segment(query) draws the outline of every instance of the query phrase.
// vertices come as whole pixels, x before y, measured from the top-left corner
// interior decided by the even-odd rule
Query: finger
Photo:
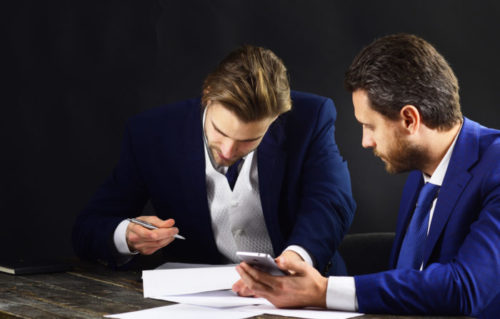
[[[239,280],[235,282],[232,286],[232,291],[236,293],[238,293],[244,284],[243,283],[242,279],[239,279]]]
[[[133,223],[129,223],[129,224],[127,227],[127,232],[130,232],[135,234],[139,237],[144,238],[151,236],[152,232],[153,231],[149,229],[137,224]]]
[[[126,240],[130,250],[133,251],[138,251],[143,254],[149,254],[145,249],[152,246],[157,246],[159,241],[163,240],[163,238],[159,239],[158,234],[156,234],[151,230],[149,230],[139,225],[134,224],[130,223],[127,228],[126,235]]]
[[[150,241],[142,240],[141,242],[137,243],[137,247],[141,248],[146,247],[144,248],[150,247],[157,248],[161,248],[172,242],[174,239],[174,237],[167,237],[158,240]]]
[[[263,272],[257,270],[247,264],[247,263],[243,262],[235,268],[240,275],[242,280],[248,288],[255,292],[260,291],[260,292],[265,291],[272,291],[272,286],[273,276],[267,274]]]
[[[243,297],[255,297],[256,295],[254,291],[249,288],[245,285],[244,285],[238,294]]]
[[[233,284],[232,289],[232,290],[240,296],[247,297],[251,297],[255,295],[255,293],[245,285],[245,283],[241,279],[239,280]]]
[[[138,243],[144,240],[144,239],[150,231],[141,226],[131,223],[130,223],[127,228],[126,235],[127,240],[131,243]]]
[[[138,216],[137,219],[145,221],[157,227],[162,228],[166,228],[171,227],[175,225],[175,220],[173,219],[162,220],[156,216]]]
[[[175,227],[172,227],[168,228],[159,228],[153,231],[153,232],[157,234],[157,240],[169,238],[174,238],[175,235],[179,233],[179,229]]]
[[[147,229],[139,225],[130,226],[130,230],[131,234],[129,236],[132,242],[132,237],[134,237],[134,241],[146,241],[153,242],[163,240],[168,238],[172,238],[179,233],[179,229],[175,227],[165,228],[160,228],[152,230]],[[136,240],[133,234],[137,236]]]
[[[135,245],[135,249],[141,253],[146,255],[151,254],[164,247],[171,243],[174,239],[175,238],[171,237],[169,238],[153,242],[145,242],[145,241],[138,243]]]
[[[240,265],[254,280],[260,282],[264,284],[268,283],[269,287],[273,285],[277,277],[269,274],[265,272],[259,270],[251,266],[247,263],[243,261]]]
[[[152,230],[147,229],[139,225],[134,224],[130,226],[129,230],[128,237],[131,242],[137,242],[135,243],[146,241],[156,241],[162,239],[159,234]]]

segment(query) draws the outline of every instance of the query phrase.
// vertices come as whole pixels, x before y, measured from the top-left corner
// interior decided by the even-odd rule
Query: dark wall
[[[368,151],[361,149],[361,130],[353,115],[350,95],[343,90],[343,74],[357,52],[376,37],[398,32],[416,33],[433,43],[452,65],[460,81],[462,106],[465,115],[488,126],[500,128],[500,116],[496,109],[500,95],[499,34],[500,3],[496,1],[380,1],[285,0],[211,1],[178,0],[162,1],[17,1],[1,8],[2,29],[6,31],[2,41],[4,83],[2,93],[0,205],[3,220],[0,235],[2,250],[9,254],[37,255],[42,254],[71,256],[70,233],[75,217],[116,164],[124,123],[129,116],[158,105],[198,95],[203,78],[227,52],[244,42],[268,47],[283,59],[289,70],[292,88],[334,98],[338,111],[336,137],[344,157],[348,160],[358,209],[351,232],[389,231],[394,230],[399,199],[405,176],[390,176],[383,170],[383,164]]]

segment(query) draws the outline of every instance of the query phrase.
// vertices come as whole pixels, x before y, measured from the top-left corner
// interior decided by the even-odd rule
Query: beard
[[[396,133],[394,147],[389,150],[386,154],[379,153],[375,148],[373,151],[375,156],[381,158],[384,162],[386,171],[391,174],[397,174],[425,167],[425,163],[429,161],[427,153],[423,147],[412,144],[402,137],[401,134]]]

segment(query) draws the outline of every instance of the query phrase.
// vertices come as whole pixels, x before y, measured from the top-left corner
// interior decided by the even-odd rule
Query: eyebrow
[[[373,124],[369,124],[360,122],[361,125],[364,126],[369,129],[373,129],[374,127],[374,125]]]
[[[213,121],[212,119],[211,122],[211,123],[215,130],[222,135],[229,138],[233,139],[234,138],[232,138],[226,134],[217,127]],[[252,138],[248,139],[240,140],[235,139],[234,140],[241,142],[252,142],[257,140],[261,138],[263,136],[258,136],[260,137]]]
[[[361,121],[356,118],[356,121],[361,125],[369,128],[373,128],[374,127],[373,124],[369,124]]]

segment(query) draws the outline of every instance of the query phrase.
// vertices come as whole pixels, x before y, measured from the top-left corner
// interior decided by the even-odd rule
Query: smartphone
[[[235,253],[240,259],[258,270],[266,272],[274,276],[284,276],[289,274],[279,268],[273,258],[269,254],[252,252],[243,252],[239,251]]]

